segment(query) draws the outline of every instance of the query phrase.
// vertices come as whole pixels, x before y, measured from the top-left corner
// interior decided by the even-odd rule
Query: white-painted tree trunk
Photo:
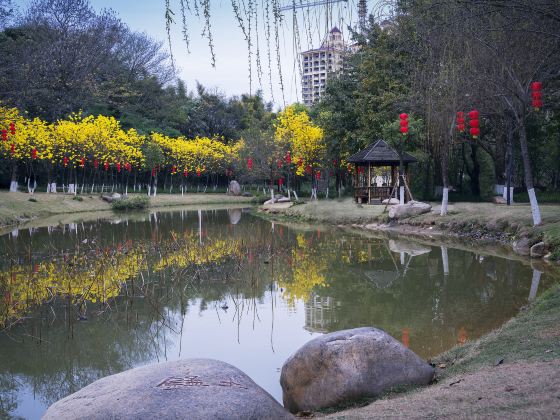
[[[294,198],[295,196],[296,201],[299,201],[299,199],[295,190],[293,190]]]
[[[510,203],[513,203],[513,197],[514,187],[510,187]],[[506,200],[507,200],[507,186],[504,186],[503,193],[503,199]]]
[[[270,189],[271,199],[272,203],[274,203],[274,189],[272,188]]]
[[[70,184],[68,185],[68,189],[67,193],[70,194],[75,194],[75,184]]]
[[[399,188],[399,202],[401,205],[405,204],[405,190],[404,186],[401,185]]]
[[[540,225],[542,221],[542,220],[534,188],[530,188],[532,189],[528,189],[528,193],[530,201],[531,208],[533,219],[534,225]]]
[[[56,182],[51,182],[51,183],[47,185],[47,192],[49,193],[56,194],[57,192],[57,186]]]
[[[442,197],[442,201],[440,215],[442,216],[447,214],[448,210],[448,195],[449,191],[447,187],[444,187],[443,190]]]
[[[17,192],[18,186],[18,185],[17,181],[11,181],[10,186],[10,192]]]

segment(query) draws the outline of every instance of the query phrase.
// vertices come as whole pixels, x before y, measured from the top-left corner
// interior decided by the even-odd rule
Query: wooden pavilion
[[[400,160],[398,152],[392,148],[383,140],[378,140],[350,157],[347,161],[355,165],[353,181],[356,201],[360,203],[376,203],[380,204],[383,200],[390,198],[393,188],[398,182],[398,168],[400,164]],[[409,184],[409,175],[408,164],[417,162],[416,158],[403,151],[403,160],[406,184]],[[410,201],[410,195],[407,191],[405,194],[405,201]]]

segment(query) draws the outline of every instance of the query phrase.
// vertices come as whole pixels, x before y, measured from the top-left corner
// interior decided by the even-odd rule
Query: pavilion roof
[[[390,147],[384,140],[380,139],[366,147],[366,148],[356,153],[349,158],[347,162],[354,163],[374,163],[383,165],[384,164],[390,165],[391,164],[399,164],[400,162],[399,156],[396,150]],[[413,156],[406,152],[403,152],[403,163],[414,163],[418,160]]]

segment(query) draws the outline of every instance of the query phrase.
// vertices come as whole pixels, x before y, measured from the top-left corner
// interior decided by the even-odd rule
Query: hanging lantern
[[[132,170],[132,166],[131,164],[127,162],[125,165],[126,170],[127,170],[130,174]]]
[[[461,133],[463,133],[465,130],[465,123],[464,112],[460,111],[461,112],[457,112],[457,130]]]
[[[85,159],[83,156],[80,161],[80,167],[83,168],[85,167]]]
[[[201,171],[198,167],[197,169],[197,177],[200,177],[201,175]]]
[[[277,160],[277,166],[279,170],[282,166],[282,160],[280,159]]]
[[[278,184],[281,188],[284,182],[284,179],[283,178],[279,178],[278,183]]]
[[[349,173],[350,172],[352,171],[352,166],[349,162],[347,165],[347,169]]]
[[[333,159],[333,166],[336,167],[338,162],[337,161],[336,159]]]
[[[36,160],[37,158],[37,153],[38,153],[36,148],[34,148],[31,153],[31,156],[32,160]]]
[[[171,174],[174,175],[176,174],[177,170],[176,166],[174,165],[173,165],[171,170]]]
[[[156,176],[156,167],[153,167],[151,176],[154,177]]]
[[[8,137],[8,133],[6,129],[2,129],[2,141],[7,141]]]
[[[99,161],[96,159],[94,159],[93,166],[94,164],[94,169],[97,170],[99,165]]]
[[[109,170],[109,164],[106,160],[104,163],[104,170],[107,171]]]
[[[408,124],[408,114],[404,113],[402,113],[399,115],[400,121],[400,131],[403,135],[407,135],[408,131],[409,131]]]
[[[253,168],[253,161],[251,157],[249,157],[247,161],[247,168],[250,170],[254,169]]]
[[[185,178],[188,176],[188,170],[186,169],[184,169],[183,174]]]
[[[10,129],[10,133],[11,135],[15,135],[16,131],[15,124],[14,122],[10,122],[9,129]]]
[[[305,170],[307,174],[311,174],[312,173],[312,169],[310,165],[307,165],[305,169]]]
[[[321,178],[321,174],[320,171],[317,171],[316,174],[316,179],[318,182]]]
[[[67,156],[64,156],[63,159],[63,163],[64,167],[67,167],[68,166],[68,162],[69,160]]]
[[[285,157],[286,164],[290,165],[291,163],[291,158],[290,151],[288,151]]]
[[[543,104],[542,99],[542,82],[532,82],[530,88],[531,88],[532,106],[534,107],[536,111],[538,111],[542,108]]]
[[[480,134],[479,121],[479,112],[475,109],[470,111],[468,115],[469,117],[469,123],[470,131],[469,129],[470,134],[473,138],[474,139],[478,138]]]
[[[303,161],[301,157],[298,159],[298,167],[304,166],[303,165]]]

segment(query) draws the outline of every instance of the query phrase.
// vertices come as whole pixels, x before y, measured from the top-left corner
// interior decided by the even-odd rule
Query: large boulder
[[[386,390],[396,386],[409,384],[426,385],[433,379],[434,369],[414,353],[384,331],[370,327],[365,327],[330,333],[311,340],[287,360],[283,366],[280,380],[283,391],[284,406],[293,413],[301,411],[311,411],[337,405],[341,403],[365,397],[376,397]]]
[[[393,205],[389,210],[389,217],[392,219],[403,219],[419,215],[425,213],[430,212],[432,208],[430,204],[421,202],[411,201],[407,203],[402,205]]]
[[[513,251],[520,255],[526,255],[526,256],[530,255],[530,252],[531,244],[529,239],[525,237],[521,237],[513,243]]]
[[[208,359],[189,359],[145,366],[103,378],[52,405],[45,414],[44,419],[234,419],[293,418],[274,398],[256,384],[246,375],[235,367],[220,361]]]
[[[119,201],[123,199],[123,196],[120,194],[115,192],[110,194],[104,195],[101,196],[102,200],[107,201],[105,202],[111,203],[117,201]]]
[[[388,198],[390,199],[386,199],[382,200],[382,204],[388,205],[387,204],[391,205],[395,205],[400,203],[399,199],[393,198]]]
[[[230,195],[238,196],[241,195],[241,187],[239,183],[237,181],[233,180],[229,182],[229,187],[228,191]]]
[[[547,253],[547,249],[545,243],[543,242],[539,242],[530,247],[530,256],[533,258],[540,258],[544,257]]]

